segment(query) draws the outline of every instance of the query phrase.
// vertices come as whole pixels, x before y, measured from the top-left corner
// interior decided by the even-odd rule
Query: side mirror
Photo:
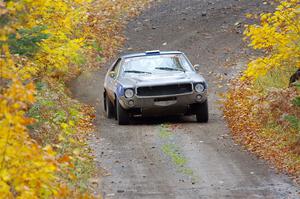
[[[201,65],[198,64],[194,65],[194,67],[195,71],[199,72],[200,70],[200,66]]]
[[[111,78],[115,78],[116,76],[116,75],[115,71],[111,71],[110,70],[109,75]]]

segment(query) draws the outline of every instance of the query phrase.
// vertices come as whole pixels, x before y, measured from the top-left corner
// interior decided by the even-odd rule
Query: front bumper
[[[141,113],[150,111],[152,112],[159,111],[157,112],[166,111],[173,111],[184,112],[189,105],[197,103],[201,103],[205,101],[207,98],[207,90],[206,90],[201,93],[194,92],[186,94],[170,95],[166,96],[144,97],[135,96],[132,98],[126,98],[123,96],[119,98],[119,101],[122,107],[127,110],[132,109],[140,109]],[[178,110],[174,110],[175,107]]]

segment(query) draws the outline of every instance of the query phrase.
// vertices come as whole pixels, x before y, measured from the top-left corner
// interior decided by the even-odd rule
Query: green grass
[[[182,167],[187,163],[187,159],[181,154],[180,153],[178,147],[174,144],[166,144],[162,146],[162,150],[167,156],[171,158],[172,162],[177,165]]]
[[[160,131],[159,135],[160,137],[166,139],[164,138],[168,138],[172,136],[172,132],[168,129],[167,129],[166,125],[161,125]]]
[[[180,171],[180,172],[184,174],[189,176],[193,176],[194,174],[193,170],[189,168],[182,168],[178,170]]]
[[[258,79],[254,82],[254,86],[259,90],[262,90],[263,92],[267,92],[267,91],[275,88],[278,89],[287,88],[289,85],[289,80],[292,74],[293,74],[296,72],[297,68],[293,67],[288,67],[290,68],[286,68],[283,70],[282,68],[278,69],[273,69],[269,71],[267,75],[258,77]]]
[[[164,143],[161,148],[163,152],[171,161],[177,168],[177,172],[178,172],[190,177],[191,177],[192,184],[193,183],[197,182],[198,177],[195,176],[193,171],[192,169],[187,167],[188,159],[182,154],[181,150],[177,145],[172,142],[172,138],[175,136],[167,124],[162,124],[160,128],[159,135],[160,138],[163,139]]]

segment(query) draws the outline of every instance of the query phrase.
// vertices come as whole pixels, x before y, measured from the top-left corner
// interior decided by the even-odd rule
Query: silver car
[[[118,58],[109,69],[105,78],[104,87],[104,107],[107,117],[111,118],[115,117],[118,121],[119,125],[124,125],[129,124],[131,118],[135,116],[151,116],[174,115],[182,114],[183,115],[196,115],[197,122],[208,122],[208,116],[207,89],[207,84],[205,80],[201,75],[197,73],[199,67],[192,65],[184,53],[177,51],[148,51],[143,53],[125,55]]]

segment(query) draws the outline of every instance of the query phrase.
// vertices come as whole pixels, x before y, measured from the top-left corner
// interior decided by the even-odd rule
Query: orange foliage
[[[224,115],[230,129],[235,140],[245,146],[249,150],[269,161],[278,169],[296,176],[300,176],[300,169],[299,154],[293,151],[294,144],[297,144],[298,132],[290,129],[288,123],[284,119],[284,115],[291,114],[300,115],[300,111],[293,105],[290,102],[296,95],[294,88],[284,91],[271,92],[269,95],[264,95],[253,87],[250,82],[240,82],[240,80],[236,80],[232,84],[232,89],[229,90],[224,103]]]
[[[233,82],[228,93],[225,97],[224,108],[224,114],[234,137],[236,141],[242,144],[248,149],[260,156],[268,160],[280,170],[294,175],[300,177],[300,136],[299,132],[300,122],[300,103],[299,92],[294,88],[287,88],[289,78],[299,65],[299,45],[296,43],[299,41],[300,13],[299,0],[279,0],[275,11],[268,13],[262,13],[258,18],[260,19],[259,23],[246,26],[245,37],[249,40],[251,48],[261,50],[262,55],[250,62],[241,79]]]

